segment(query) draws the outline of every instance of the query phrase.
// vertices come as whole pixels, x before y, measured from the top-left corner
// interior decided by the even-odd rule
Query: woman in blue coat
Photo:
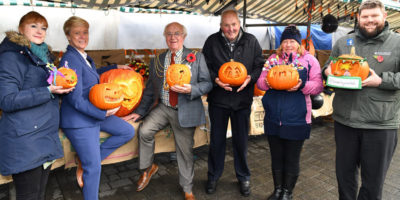
[[[120,65],[113,65],[101,68],[96,70],[94,62],[84,51],[88,44],[89,36],[89,26],[88,22],[81,18],[73,16],[64,23],[64,31],[69,43],[67,49],[60,62],[62,66],[66,61],[69,67],[76,71],[78,78],[78,82],[73,91],[64,97],[61,106],[61,127],[69,140],[76,151],[81,163],[78,164],[77,175],[77,180],[80,187],[83,187],[83,195],[85,200],[97,200],[100,180],[101,168],[101,161],[109,155],[116,149],[130,140],[134,135],[134,127],[120,118],[114,115],[118,109],[106,110],[102,110],[91,104],[88,98],[90,89],[94,85],[99,83],[99,74],[111,69],[119,68],[130,69],[128,66]],[[100,131],[104,131],[112,135],[106,141],[100,144],[99,137]],[[83,175],[81,174],[83,167]]]
[[[58,94],[69,92],[73,89],[64,89],[60,86],[49,85],[46,81],[50,74],[50,69],[46,67],[51,61],[48,45],[44,42],[48,25],[47,20],[37,12],[32,11],[22,17],[19,24],[19,32],[10,31],[6,33],[6,38],[0,43],[0,108],[3,112],[0,121],[0,174],[5,175],[12,175],[15,184],[17,200],[40,200],[44,199],[47,181],[51,166],[54,160],[63,156],[62,147],[58,136],[59,122],[59,103]]]

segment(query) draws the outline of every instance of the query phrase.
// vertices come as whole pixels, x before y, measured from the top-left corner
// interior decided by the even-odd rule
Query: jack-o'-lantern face
[[[362,81],[363,80],[364,80],[368,77],[369,73],[369,66],[367,61],[366,61],[361,57],[354,55],[346,54],[338,57],[337,60],[333,60],[331,64],[331,71],[334,76],[353,76],[360,77]]]
[[[340,56],[336,58],[331,58],[332,62],[331,63],[331,73],[335,76],[347,76],[360,77],[362,81],[363,80],[364,80],[368,77],[369,73],[369,66],[366,60],[366,59],[356,55],[355,53],[355,49],[354,45],[351,49],[351,50],[350,54],[345,54]]]
[[[269,70],[267,76],[267,80],[269,84],[272,89],[281,90],[287,90],[295,86],[298,82],[299,78],[299,74],[296,68],[295,68],[291,65],[276,65]]]
[[[73,69],[62,67],[57,70],[64,76],[62,76],[59,74],[57,74],[56,79],[56,85],[59,86],[63,86],[63,88],[73,88],[77,84],[77,80],[78,81],[76,72]]]
[[[138,73],[132,70],[118,69],[114,69],[106,72],[101,75],[100,79],[100,83],[115,83],[119,85],[123,94],[124,98],[120,108],[115,115],[120,117],[125,116],[131,113],[139,104],[141,100],[143,93],[144,86],[143,81],[143,77]]]
[[[121,106],[123,99],[123,95],[121,89],[118,84],[112,83],[104,83],[100,84],[97,84],[92,87],[89,93],[89,98],[90,102],[98,108],[105,110],[116,108],[120,106]]]
[[[189,84],[191,79],[191,72],[188,66],[183,64],[173,64],[169,66],[166,73],[166,81],[169,86],[172,86],[177,85],[182,86],[185,84]]]
[[[226,84],[228,84],[232,86],[240,86],[246,80],[247,76],[247,70],[245,66],[242,63],[231,60],[230,62],[227,62],[222,65],[219,70],[218,75],[220,81]]]

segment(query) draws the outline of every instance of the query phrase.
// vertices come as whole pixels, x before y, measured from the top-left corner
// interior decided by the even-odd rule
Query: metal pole
[[[245,26],[246,28],[246,23],[247,11],[246,13],[247,7],[247,0],[244,0],[243,13],[243,26],[242,26],[245,30],[246,32]]]

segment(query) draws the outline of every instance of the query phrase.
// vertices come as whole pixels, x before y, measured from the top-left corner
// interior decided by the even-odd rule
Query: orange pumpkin
[[[63,74],[63,76],[62,76],[59,74],[57,74],[56,79],[56,85],[59,86],[63,86],[63,88],[73,88],[77,84],[77,80],[78,81],[76,72],[73,69],[62,67],[58,69],[59,72]]]
[[[295,68],[291,65],[277,65],[273,67],[268,71],[267,78],[269,85],[272,89],[281,90],[287,90],[295,86],[298,82],[299,78],[299,74],[296,68]]]
[[[257,84],[255,84],[254,91],[254,96],[264,96],[265,92],[266,91],[260,90],[257,86]]]
[[[360,77],[362,81],[363,80],[364,80],[368,77],[369,73],[369,66],[367,61],[363,58],[359,56],[355,55],[355,49],[353,46],[350,54],[345,54],[333,59],[331,63],[331,71],[334,76],[347,76]]]
[[[173,64],[169,66],[166,73],[166,81],[169,86],[179,85],[182,86],[185,84],[189,84],[191,79],[191,72],[188,66],[183,64]]]
[[[144,85],[143,81],[143,77],[138,73],[132,70],[118,69],[113,69],[103,73],[100,77],[100,83],[115,83],[119,85],[122,91],[124,98],[120,108],[115,115],[121,117],[125,116],[131,113],[139,104],[142,98],[143,94]]]
[[[98,108],[105,110],[116,108],[120,106],[121,106],[123,99],[123,95],[119,85],[115,83],[104,83],[102,84],[97,84],[92,87],[89,93],[89,99],[92,104]]]
[[[222,65],[219,70],[218,75],[220,81],[226,84],[228,84],[232,86],[239,86],[243,84],[247,77],[247,70],[245,66],[242,63],[231,60],[230,62],[227,62]]]

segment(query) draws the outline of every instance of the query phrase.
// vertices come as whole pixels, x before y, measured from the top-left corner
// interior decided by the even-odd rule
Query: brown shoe
[[[137,186],[137,190],[138,192],[143,190],[149,183],[151,178],[158,170],[158,166],[155,164],[153,164],[148,168],[146,170],[141,176],[138,181]]]
[[[77,157],[76,155],[75,160],[77,164],[76,175],[77,182],[80,188],[83,188],[84,184],[83,179],[83,170],[81,162],[78,156]]]
[[[185,200],[195,200],[195,197],[192,191],[191,193],[186,193],[185,191]]]

